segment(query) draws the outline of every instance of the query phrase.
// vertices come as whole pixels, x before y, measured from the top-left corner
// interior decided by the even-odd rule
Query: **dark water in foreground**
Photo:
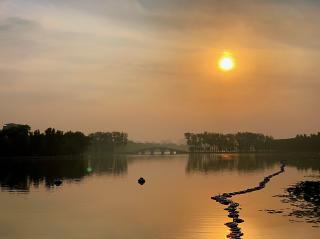
[[[175,238],[194,239],[225,238],[229,231],[223,224],[229,221],[223,206],[210,199],[210,197],[222,192],[231,192],[254,186],[265,176],[278,170],[280,160],[287,160],[286,171],[269,182],[265,189],[234,197],[241,207],[241,217],[246,221],[240,225],[245,238],[275,238],[304,238],[313,239],[320,238],[320,228],[316,228],[317,224],[308,223],[302,218],[297,220],[282,213],[267,213],[265,209],[282,211],[291,210],[292,205],[282,203],[279,197],[272,197],[284,192],[285,188],[302,180],[320,180],[305,176],[320,175],[320,155],[304,154],[274,155],[268,154],[220,154],[218,155],[136,156],[117,156],[113,157],[103,156],[79,159],[23,160],[0,160],[0,238],[13,239],[24,238],[28,239],[61,238],[75,239],[100,238],[124,239]],[[136,182],[141,175],[147,180],[142,187]],[[56,179],[63,179],[62,186],[55,186]]]

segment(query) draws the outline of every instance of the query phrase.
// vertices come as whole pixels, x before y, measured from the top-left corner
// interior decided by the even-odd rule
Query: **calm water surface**
[[[285,173],[273,178],[266,188],[260,191],[234,197],[242,209],[240,213],[245,222],[241,226],[245,238],[253,239],[320,238],[320,228],[315,228],[313,224],[302,222],[292,222],[289,217],[279,214],[267,214],[264,209],[284,209],[291,206],[282,203],[275,195],[283,193],[284,188],[301,180],[313,180],[304,176],[319,175],[320,165],[320,155],[305,155],[221,154],[215,155],[139,156],[103,156],[78,159],[24,160],[1,160],[0,165],[0,238],[13,239],[47,239],[65,238],[70,239],[103,239],[107,238],[116,239],[181,239],[225,239],[229,229],[223,225],[229,221],[224,207],[209,198],[218,193],[241,190],[255,185],[265,176],[279,169],[279,160],[286,159],[288,164]],[[142,175],[146,180],[146,185],[140,186],[136,181]],[[57,178],[63,179],[63,183],[60,187],[53,185]]]

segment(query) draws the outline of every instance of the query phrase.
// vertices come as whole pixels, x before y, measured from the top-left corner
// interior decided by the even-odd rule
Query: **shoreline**
[[[264,151],[260,151],[258,152],[190,152],[171,154],[163,154],[159,153],[149,154],[141,154],[126,152],[108,153],[104,153],[104,155],[124,155],[145,156],[164,156],[187,155],[209,155],[236,154],[251,155],[258,154],[311,154],[320,155],[320,151]],[[0,156],[0,160],[20,160],[29,159],[40,160],[51,159],[49,160],[58,159],[83,159],[87,157],[91,157],[94,155],[88,154],[82,154],[78,155],[48,155],[22,156],[24,155],[18,156]]]

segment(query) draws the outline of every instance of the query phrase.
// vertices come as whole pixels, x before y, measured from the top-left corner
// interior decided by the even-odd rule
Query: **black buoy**
[[[141,176],[138,180],[138,182],[141,186],[142,185],[145,183],[145,179],[142,177]]]
[[[61,186],[63,182],[61,179],[56,179],[54,182],[55,186]]]

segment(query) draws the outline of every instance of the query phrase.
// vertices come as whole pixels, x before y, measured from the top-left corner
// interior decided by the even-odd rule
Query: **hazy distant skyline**
[[[128,133],[130,139],[143,140],[181,139],[186,131],[198,132],[202,131],[229,132],[246,131],[261,132],[278,138],[294,136],[298,133],[309,133],[319,131],[320,49],[320,2],[313,0],[253,1],[209,0],[69,0],[0,0],[0,124],[12,122],[29,124],[34,129],[52,127],[64,130],[79,130],[85,132],[121,130]],[[216,67],[218,59],[224,50],[232,52],[237,62],[237,67],[233,72],[222,73]]]

